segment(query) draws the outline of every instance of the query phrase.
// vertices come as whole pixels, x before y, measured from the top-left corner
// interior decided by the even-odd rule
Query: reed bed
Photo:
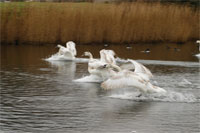
[[[72,40],[78,43],[84,44],[95,43],[114,43],[118,44],[129,43],[164,42],[184,42],[194,40],[200,38],[200,10],[194,10],[190,7],[186,5],[183,6],[171,4],[149,3],[140,2],[116,4],[92,3],[39,3],[35,2],[31,3],[16,3],[1,3],[0,8],[1,18],[0,22],[1,32],[1,43],[38,43],[42,44],[47,43],[64,43],[67,41]]]

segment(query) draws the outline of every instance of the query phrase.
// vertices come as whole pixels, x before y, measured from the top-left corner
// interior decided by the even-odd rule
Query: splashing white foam
[[[200,59],[200,53],[198,54],[194,55],[199,59]]]
[[[143,95],[139,97],[138,98],[138,93],[134,92],[125,92],[122,94],[113,94],[108,97],[112,98],[115,98],[128,100],[141,101],[148,101],[165,102],[187,102],[189,103],[194,102],[198,102],[198,100],[194,95],[190,94],[184,94],[177,92],[170,91],[164,94],[163,93],[161,94],[157,93],[153,94]]]
[[[44,59],[47,61],[56,61],[61,60],[59,61],[66,60],[73,60],[63,55],[60,55],[57,53],[53,55],[48,58]]]
[[[73,61],[78,62],[88,62],[90,60],[87,58],[75,58],[75,60]]]
[[[87,58],[77,58],[71,59],[63,55],[60,55],[57,53],[53,55],[48,58],[47,58],[43,60],[50,61],[69,61],[82,62],[87,62],[90,60]]]
[[[153,81],[153,84],[157,86],[159,86],[159,85],[157,81]]]
[[[98,76],[94,75],[88,75],[90,76],[85,76],[79,79],[73,80],[75,82],[87,82],[85,83],[92,82],[98,83],[102,82],[102,78]]]
[[[182,79],[181,83],[180,81],[178,85],[181,86],[193,85],[192,84],[192,83],[186,79],[184,79],[186,78]]]

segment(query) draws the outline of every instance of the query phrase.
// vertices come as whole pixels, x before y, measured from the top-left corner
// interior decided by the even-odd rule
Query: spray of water
[[[193,94],[187,94],[189,93],[185,94],[179,92],[169,91],[167,93],[163,94],[164,93],[159,93],[143,95],[139,97],[138,96],[138,92],[126,92],[119,94],[112,94],[108,97],[113,98],[115,98],[128,100],[141,101],[148,101],[149,103],[149,101],[153,102],[151,101],[158,102],[187,102],[189,103],[200,102]]]
[[[71,59],[63,55],[61,55],[57,53],[53,55],[52,55],[49,57],[43,60],[48,61],[69,61],[82,62],[87,62],[90,60],[87,58],[77,58]]]
[[[98,76],[94,75],[90,75],[88,76],[83,76],[83,77],[79,79],[73,80],[75,82],[85,82],[86,83],[90,82],[93,83],[91,82],[98,83],[102,82],[102,78]]]
[[[71,60],[73,59],[70,59],[63,55],[59,55],[57,52],[56,54],[52,55],[48,58],[44,59],[47,61],[60,61]]]

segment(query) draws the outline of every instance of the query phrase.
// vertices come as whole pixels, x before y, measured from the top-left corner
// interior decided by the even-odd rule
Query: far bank
[[[187,5],[181,5],[153,3],[147,3],[141,2],[116,4],[112,3],[108,4],[102,3],[48,3],[29,2],[31,3],[23,2],[12,2],[10,3],[0,3],[1,21],[1,43],[8,44],[47,44],[52,43],[50,44],[64,43],[70,40],[72,40],[80,44],[101,44],[105,43],[116,44],[141,43],[156,43],[165,42],[184,43],[190,41],[194,41],[200,38],[200,25],[199,21],[200,13],[199,9],[195,10],[191,7]]]

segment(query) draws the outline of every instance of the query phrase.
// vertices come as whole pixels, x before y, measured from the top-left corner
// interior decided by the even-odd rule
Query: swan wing
[[[63,51],[67,48],[63,46],[58,44],[57,46],[59,49],[59,51]]]
[[[116,64],[115,57],[114,59],[115,53],[113,50],[106,50],[106,53],[107,57],[106,55],[108,62],[108,63],[115,64]]]
[[[153,77],[153,76],[150,70],[143,65],[142,64],[130,59],[127,60],[132,63],[135,67],[135,71],[133,72],[137,73],[141,73],[146,74],[149,78]]]
[[[59,44],[56,46],[59,48],[67,48]]]
[[[102,61],[96,60],[95,59],[93,60],[88,63],[89,67],[95,68],[95,69],[99,68],[99,67],[104,65],[106,63],[100,62]]]
[[[147,84],[147,92],[150,93],[165,93],[168,92],[164,89],[157,86],[152,85],[149,81]]]
[[[119,73],[114,76],[110,77],[108,80],[104,81],[101,85],[102,88],[106,90],[113,89],[121,88],[130,87],[130,86],[138,88],[143,91],[145,91],[146,87],[146,83],[148,83],[144,80],[138,75],[133,73],[133,72],[124,71],[121,73]]]
[[[126,70],[124,69],[129,70],[134,70],[135,69],[135,65],[133,65],[133,64],[129,62],[126,62],[122,64],[119,64],[119,66],[122,70]]]
[[[66,49],[67,48],[63,46],[58,44],[57,46],[59,49],[58,53],[62,55],[65,53]]]
[[[137,74],[134,74],[130,73],[130,74],[126,76],[124,75],[119,75],[113,76],[107,80],[102,83],[101,86],[102,88],[106,90],[115,89],[123,88],[128,87],[134,87],[138,89],[139,89],[139,91],[146,93],[166,93],[166,90],[162,88],[152,85],[149,81],[144,80],[142,77]]]
[[[106,56],[107,63],[112,64],[116,64],[116,62],[114,56],[112,54],[108,53]]]
[[[100,52],[100,61],[102,62],[106,62],[106,54],[105,49],[101,49],[103,50],[100,50],[99,54]]]
[[[71,51],[74,56],[78,55],[77,54],[77,53],[75,45],[77,45],[72,41],[70,41],[66,43],[66,47]]]
[[[114,56],[115,54],[113,50],[108,50],[102,49],[100,52],[100,60],[103,62],[110,64],[116,64]]]
[[[76,46],[75,48],[75,43],[73,42],[71,42],[71,46],[70,44],[72,52],[74,55],[75,57],[77,55]]]
[[[126,78],[118,76],[113,76],[115,77],[112,77],[105,81],[101,84],[101,87],[106,90],[112,89],[123,88],[128,86],[128,84],[130,81]]]
[[[61,45],[57,45],[57,46],[59,49],[58,54],[63,55],[67,58],[71,59],[74,58],[74,57],[69,49],[70,48],[67,48]]]

